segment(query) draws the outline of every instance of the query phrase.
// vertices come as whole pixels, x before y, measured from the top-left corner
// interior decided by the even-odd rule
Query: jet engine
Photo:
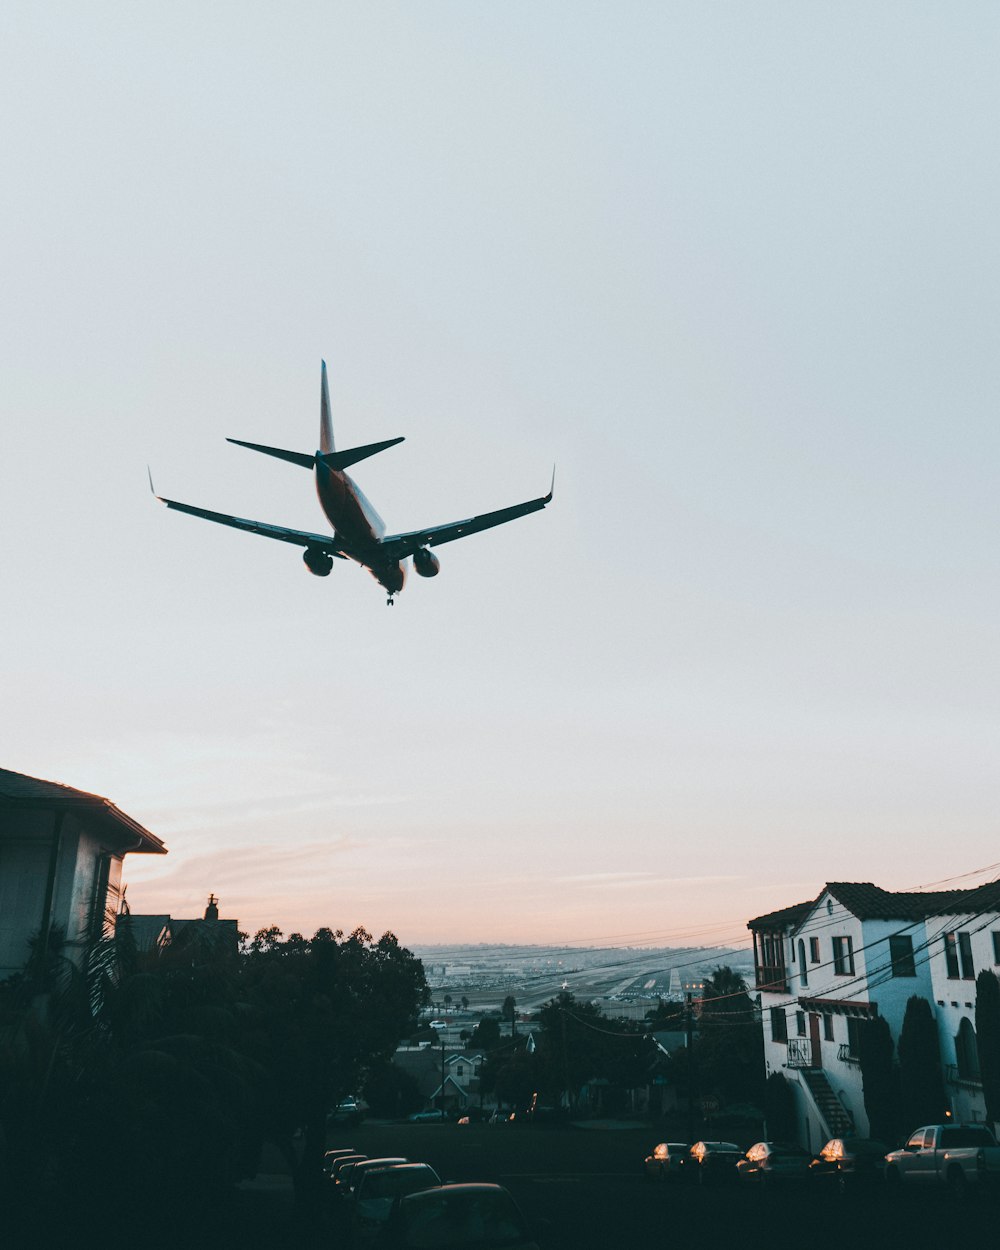
[[[414,552],[413,561],[415,570],[417,574],[423,577],[433,577],[437,575],[440,569],[440,563],[437,557],[427,548],[419,548]]]
[[[315,576],[324,577],[330,574],[333,564],[333,558],[322,550],[306,547],[303,554],[304,563],[310,572]]]

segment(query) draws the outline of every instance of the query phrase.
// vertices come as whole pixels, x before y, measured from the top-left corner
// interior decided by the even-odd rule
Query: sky
[[[168,857],[130,855],[124,868],[132,910],[199,916],[211,890],[243,928],[394,930],[404,942],[743,942],[747,918],[817,895],[825,880],[868,880],[900,890],[971,872],[996,859],[998,821],[1000,269],[1000,11],[993,3],[589,3],[97,3],[8,3],[0,7],[0,409],[5,447],[0,462],[0,766],[104,794],[167,843]],[[380,586],[353,565],[311,578],[295,549],[166,511],[148,490],[215,509],[315,531],[325,525],[310,480],[299,468],[226,444],[227,436],[311,452],[318,440],[320,358],[326,358],[339,448],[405,435],[407,441],[351,471],[393,532],[454,520],[543,494],[557,465],[555,502],[543,512],[440,549],[441,575],[410,581],[390,612]]]

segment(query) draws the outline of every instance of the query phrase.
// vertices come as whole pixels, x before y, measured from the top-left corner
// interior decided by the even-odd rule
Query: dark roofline
[[[94,817],[105,833],[114,833],[120,841],[135,841],[136,845],[123,847],[123,853],[131,852],[164,854],[168,851],[162,841],[104,797],[57,783],[34,778],[10,770],[0,769],[0,811],[55,810],[83,811]]]
[[[991,881],[977,887],[934,892],[902,891],[887,891],[870,882],[827,882],[814,900],[793,905],[756,918],[747,922],[747,928],[752,930],[781,927],[798,928],[827,892],[859,920],[921,920],[935,915],[974,914],[993,908],[1000,910],[1000,881]]]
[[[816,900],[808,900],[755,918],[747,922],[747,928],[753,930],[760,928],[769,928],[796,923],[803,918],[814,905]]]

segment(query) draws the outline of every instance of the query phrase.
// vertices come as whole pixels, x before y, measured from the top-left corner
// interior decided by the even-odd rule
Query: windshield
[[[360,1200],[394,1197],[439,1185],[440,1179],[434,1169],[429,1166],[414,1169],[408,1168],[391,1169],[376,1172],[364,1178],[359,1194]]]
[[[528,1239],[522,1217],[508,1194],[498,1191],[481,1191],[458,1193],[428,1191],[419,1204],[407,1205],[405,1246],[415,1250],[450,1246],[496,1248],[515,1246]]]

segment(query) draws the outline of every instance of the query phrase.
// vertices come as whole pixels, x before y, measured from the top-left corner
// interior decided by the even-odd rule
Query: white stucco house
[[[77,958],[90,939],[103,932],[117,908],[124,856],[129,853],[167,853],[161,841],[106,798],[0,768],[0,980],[24,969],[31,951],[30,941],[56,927],[65,934],[66,945],[61,953]]]
[[[847,1133],[868,1134],[859,1057],[859,1027],[863,1020],[878,1014],[886,1019],[894,1041],[898,1041],[907,1001],[914,994],[925,998],[935,1008],[948,1093],[956,1119],[983,1119],[982,1091],[976,1091],[975,1042],[968,1034],[975,1007],[975,973],[983,967],[995,968],[1000,946],[989,934],[1000,931],[1000,885],[945,892],[889,892],[869,883],[828,882],[816,898],[753,919],[747,924],[753,935],[756,975],[764,1026],[764,1055],[767,1074],[781,1072],[792,1082],[797,1099],[800,1144],[815,1151],[829,1138]],[[976,930],[960,924],[974,916]]]
[[[985,969],[1000,975],[1000,886],[992,883],[977,890],[968,891],[928,924],[932,937],[929,949],[933,1000],[938,1026],[939,1041],[947,1091],[955,1119],[965,1122],[984,1121],[986,1117],[975,1025],[976,977]]]

